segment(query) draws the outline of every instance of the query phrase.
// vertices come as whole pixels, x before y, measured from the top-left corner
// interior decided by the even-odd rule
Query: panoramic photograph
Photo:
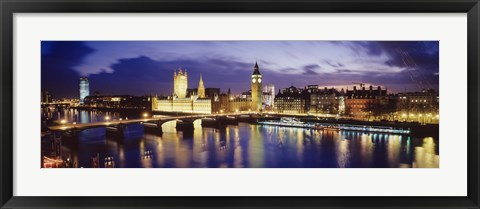
[[[274,41],[41,41],[41,168],[293,168],[439,168],[439,121],[439,41],[300,41],[296,40]]]

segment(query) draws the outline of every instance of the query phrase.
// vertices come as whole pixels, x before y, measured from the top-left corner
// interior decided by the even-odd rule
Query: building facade
[[[151,101],[153,111],[168,112],[198,113],[201,114],[209,114],[218,112],[220,105],[220,101],[218,96],[220,91],[214,88],[205,88],[204,85],[202,76],[200,76],[198,87],[197,89],[188,89],[188,75],[186,71],[184,72],[180,69],[174,72],[174,91],[172,96],[164,97],[153,97],[152,102]]]
[[[203,83],[202,75],[200,75],[200,78],[198,88],[198,98],[202,99],[206,97],[204,84]]]
[[[296,114],[305,114],[309,111],[310,98],[310,94],[307,89],[297,88],[293,86],[281,90],[280,89],[274,100],[274,105],[277,113]]]
[[[268,110],[272,110],[274,109],[274,105],[275,91],[275,87],[273,84],[269,84],[263,87],[263,94],[262,98],[264,109]]]
[[[174,74],[174,94],[173,96],[177,98],[182,99],[186,98],[186,96],[188,85],[188,75],[185,69],[184,73],[180,67],[178,70],[178,73],[175,69]]]
[[[420,92],[413,92],[399,93],[397,96],[397,120],[401,121],[412,122],[418,122],[423,124],[430,123],[439,123],[439,94],[433,90],[424,90]]]
[[[251,111],[253,111],[258,112],[262,110],[262,98],[263,94],[262,83],[262,76],[259,70],[258,64],[256,63],[255,62],[254,70],[251,76],[251,93],[252,97],[251,106]]]
[[[151,100],[151,96],[142,96],[122,95],[101,95],[97,96],[88,96],[84,98],[84,106],[100,108],[106,108],[139,109],[150,109]]]
[[[352,118],[362,120],[374,120],[391,119],[395,111],[395,104],[391,102],[394,101],[392,95],[387,94],[387,89],[383,89],[379,86],[374,89],[372,85],[367,89],[361,85],[361,89],[357,89],[355,85],[352,91],[347,89],[344,97],[345,105],[345,115]]]
[[[84,98],[90,95],[89,84],[88,78],[84,77],[81,77],[79,81],[79,93],[80,97],[79,98],[80,104],[84,104]]]
[[[307,88],[310,93],[310,104],[309,113],[314,114],[326,116],[335,116],[333,115],[339,116],[344,114],[345,108],[344,100],[343,95],[344,97],[344,91],[339,91],[334,88],[329,89],[326,87],[323,89],[317,89]]]
[[[153,106],[153,111],[170,112],[195,113],[204,114],[210,114],[216,112],[214,106],[209,98],[205,98],[199,99],[201,98],[192,99],[194,98],[174,99],[170,98],[166,99],[158,99],[154,98],[153,103],[157,104]]]

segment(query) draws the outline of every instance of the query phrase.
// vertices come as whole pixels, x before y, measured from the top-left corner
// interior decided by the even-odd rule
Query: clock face
[[[262,81],[261,77],[260,79],[259,77],[258,82],[261,83]]]
[[[252,80],[253,83],[256,83],[256,79],[254,77]]]

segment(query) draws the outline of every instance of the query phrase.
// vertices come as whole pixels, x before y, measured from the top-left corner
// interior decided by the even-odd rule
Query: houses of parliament
[[[160,112],[173,112],[194,113],[205,114],[250,111],[258,112],[262,110],[263,105],[262,103],[263,99],[262,76],[257,63],[256,62],[251,77],[251,90],[239,96],[232,95],[229,88],[227,93],[221,93],[219,88],[205,88],[202,76],[201,74],[200,76],[197,88],[189,89],[188,86],[188,74],[186,69],[180,69],[175,70],[173,75],[174,87],[173,93],[169,96],[165,97],[153,97],[152,102],[152,110]]]

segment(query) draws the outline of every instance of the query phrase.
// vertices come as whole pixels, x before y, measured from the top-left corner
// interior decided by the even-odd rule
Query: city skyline
[[[439,130],[440,118],[438,41],[361,42],[289,41],[117,41],[63,42],[42,42],[42,89],[41,110],[42,168],[312,168],[439,168]],[[368,155],[366,149],[372,150]]]
[[[78,78],[87,76],[91,84],[90,92],[98,91],[102,94],[120,94],[143,95],[149,94],[168,95],[173,92],[173,82],[171,78],[174,70],[180,67],[186,69],[192,78],[188,83],[189,86],[196,86],[201,73],[206,88],[220,88],[225,91],[230,88],[235,95],[250,90],[250,85],[245,85],[250,79],[249,73],[253,68],[254,63],[258,62],[265,78],[264,84],[273,84],[279,89],[294,86],[302,87],[308,85],[314,85],[346,88],[354,83],[363,83],[387,87],[391,92],[420,91],[415,81],[430,85],[434,89],[438,91],[438,41],[359,42],[293,41],[117,41],[113,42],[105,41],[75,42],[71,41],[42,41],[42,91],[49,91],[54,98],[78,98]]]

